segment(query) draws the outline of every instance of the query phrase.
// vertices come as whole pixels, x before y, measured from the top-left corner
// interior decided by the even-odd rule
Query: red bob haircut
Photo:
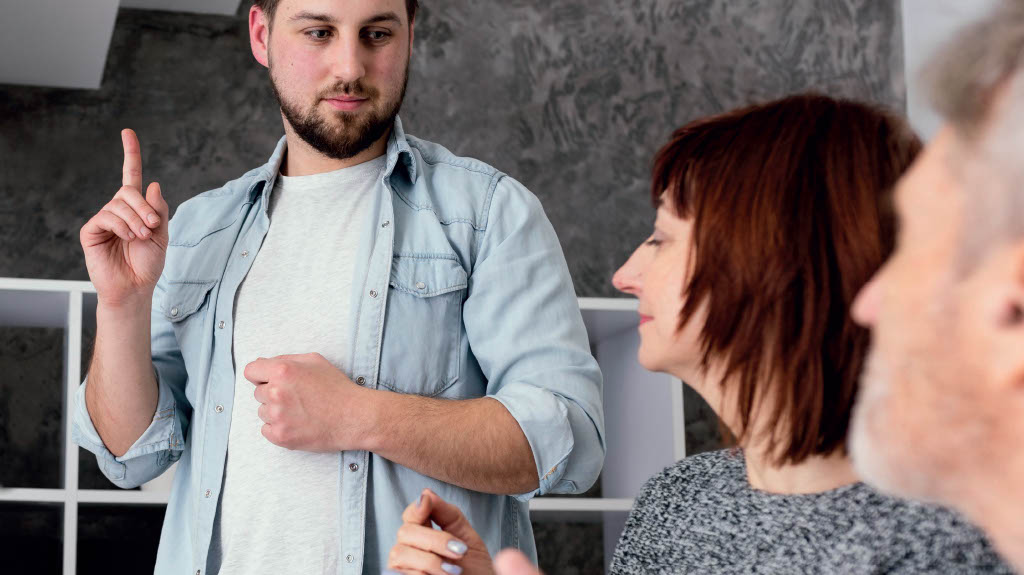
[[[706,303],[707,319],[700,336],[705,368],[713,360],[724,364],[727,385],[735,386],[741,428],[732,432],[740,439],[749,438],[751,418],[763,397],[770,412],[766,442],[777,463],[797,463],[813,455],[826,455],[844,449],[850,415],[870,337],[848,314],[855,296],[893,250],[895,222],[891,199],[893,187],[921,149],[921,142],[901,118],[864,104],[807,93],[697,121],[678,129],[654,158],[652,198],[657,207],[667,197],[679,217],[693,220],[692,253],[680,328]]]

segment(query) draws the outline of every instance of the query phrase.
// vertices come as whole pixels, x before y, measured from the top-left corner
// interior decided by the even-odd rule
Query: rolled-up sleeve
[[[497,182],[491,196],[486,224],[478,234],[479,245],[463,314],[470,345],[488,381],[487,396],[501,402],[520,425],[531,447],[540,480],[539,489],[516,496],[523,501],[539,494],[583,492],[596,482],[604,462],[605,448],[601,372],[591,350],[566,262],[554,230],[535,196],[513,179],[504,177]]]
[[[153,366],[159,389],[158,403],[151,424],[125,454],[119,457],[115,456],[107,449],[94,425],[85,400],[88,376],[77,390],[73,406],[72,441],[95,454],[101,471],[117,486],[126,489],[136,487],[157,477],[179,459],[184,448],[191,412],[184,391],[187,376],[173,329],[160,312],[164,288],[162,277],[154,292],[151,341]]]

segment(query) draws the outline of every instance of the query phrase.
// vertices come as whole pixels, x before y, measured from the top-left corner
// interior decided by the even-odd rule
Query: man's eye
[[[323,40],[329,37],[330,31],[322,29],[312,30],[307,32],[307,35],[316,40]]]
[[[380,41],[387,39],[390,35],[389,33],[381,30],[374,31],[368,31],[364,34],[368,39],[375,42]]]

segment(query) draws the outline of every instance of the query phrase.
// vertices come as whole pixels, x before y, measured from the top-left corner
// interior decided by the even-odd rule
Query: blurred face
[[[636,296],[638,300],[640,345],[638,360],[647,370],[671,373],[691,383],[696,379],[701,359],[699,337],[704,322],[697,316],[680,331],[679,318],[684,302],[683,292],[689,274],[692,240],[692,220],[677,217],[666,200],[658,210],[652,236],[636,249],[629,259],[613,276],[613,285],[620,291]]]
[[[868,481],[890,492],[947,503],[978,517],[995,480],[1012,472],[1020,447],[1020,421],[1024,416],[1024,345],[1020,324],[1021,284],[1024,280],[1019,250],[995,246],[965,262],[964,248],[971,233],[965,215],[975,203],[984,202],[985,191],[963,177],[964,147],[949,127],[934,139],[901,182],[896,193],[901,230],[894,256],[859,294],[853,310],[854,320],[872,329],[872,349],[866,367],[851,429],[851,450],[858,472]]]
[[[401,105],[406,87],[412,37],[404,0],[281,0],[271,26],[265,26],[265,15],[254,6],[250,15],[250,29],[254,53],[259,61],[269,67],[272,84],[286,122],[302,140],[327,157],[335,159],[351,159],[387,134]]]
[[[953,464],[952,458],[946,461],[942,450],[929,449],[929,435],[939,432],[953,405],[938,406],[946,392],[938,393],[936,378],[942,378],[935,362],[951,349],[946,338],[950,337],[952,272],[960,222],[962,195],[955,185],[953,175],[949,170],[954,135],[946,129],[929,145],[901,181],[895,195],[900,224],[899,238],[892,258],[862,290],[854,304],[853,315],[857,322],[872,329],[872,348],[866,363],[851,435],[852,454],[859,472],[869,481],[891,491],[934,497],[936,474]]]

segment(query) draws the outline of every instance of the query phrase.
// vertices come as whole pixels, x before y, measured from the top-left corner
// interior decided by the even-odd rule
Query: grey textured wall
[[[870,0],[505,0],[425,0],[417,27],[415,55],[403,117],[410,132],[491,163],[527,184],[541,199],[561,239],[580,296],[613,295],[609,276],[648,232],[652,216],[646,197],[650,158],[674,127],[699,116],[806,89],[865,99],[902,109],[904,97],[899,2]],[[263,69],[250,56],[244,19],[123,10],[118,18],[102,88],[94,92],[0,86],[0,276],[88,279],[77,237],[79,228],[120,187],[120,128],[135,127],[143,142],[145,178],[160,181],[173,208],[191,196],[217,186],[264,162],[282,130]]]
[[[491,163],[525,183],[540,197],[559,235],[580,296],[614,295],[608,279],[648,232],[653,215],[646,196],[650,158],[674,128],[696,117],[806,89],[869,100],[903,110],[904,86],[899,2],[883,0],[423,0],[409,90],[402,116],[410,132]],[[80,226],[120,187],[120,128],[135,127],[142,139],[145,179],[160,181],[172,207],[264,163],[282,130],[264,71],[250,56],[244,17],[200,16],[123,10],[116,24],[102,89],[94,92],[0,86],[0,277],[88,279],[77,237]],[[59,480],[60,371],[61,331],[6,329],[0,332],[0,483],[11,486],[54,486]],[[0,539],[0,553],[29,561],[38,556],[40,572],[51,572],[60,538],[59,519],[50,508],[0,505],[0,526],[21,526]],[[589,573],[601,569],[599,527],[567,529],[538,524],[542,564],[554,573]],[[83,514],[81,536],[93,550],[159,522],[160,509],[111,512],[98,509]],[[686,397],[688,449],[693,453],[717,446],[717,431],[711,411],[689,390]],[[82,487],[108,488],[90,455],[82,458]],[[80,552],[80,573],[92,572],[91,560]],[[139,566],[152,561],[152,548],[139,552]],[[93,553],[98,572],[103,553]]]

